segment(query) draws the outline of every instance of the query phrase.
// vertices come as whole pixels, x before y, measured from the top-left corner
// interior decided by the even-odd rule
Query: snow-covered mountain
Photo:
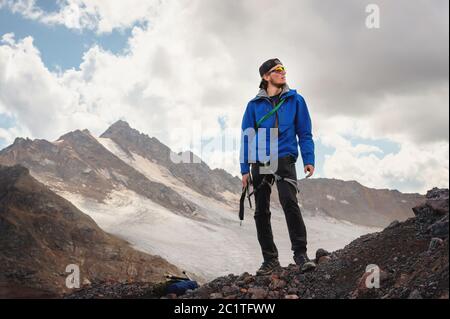
[[[93,218],[102,229],[125,239],[141,250],[162,257],[181,268],[204,277],[205,281],[227,273],[238,273],[258,268],[262,257],[257,239],[252,210],[247,207],[245,220],[240,227],[237,213],[241,186],[239,178],[219,169],[210,169],[206,163],[174,163],[170,160],[171,150],[159,141],[137,131],[123,121],[118,121],[97,138],[86,130],[69,132],[53,142],[17,138],[14,143],[0,152],[0,164],[5,165],[21,164],[29,169],[33,176]],[[300,189],[299,200],[308,232],[309,250],[313,252],[320,247],[331,251],[340,248],[361,235],[378,230],[395,219],[403,220],[411,216],[411,209],[424,198],[418,194],[403,194],[397,191],[369,189],[355,182],[313,178],[299,182]],[[282,264],[292,263],[290,244],[285,218],[278,201],[278,195],[274,186],[272,198],[272,228]]]

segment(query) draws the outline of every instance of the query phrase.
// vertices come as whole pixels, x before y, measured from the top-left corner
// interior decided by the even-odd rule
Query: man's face
[[[282,64],[279,64],[274,67],[268,72],[264,75],[264,79],[270,83],[274,86],[279,87],[283,86],[286,82],[286,72]]]

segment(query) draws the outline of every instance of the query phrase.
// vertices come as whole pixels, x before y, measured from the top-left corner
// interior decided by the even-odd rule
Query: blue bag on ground
[[[177,295],[182,295],[189,289],[193,290],[199,287],[196,281],[188,280],[184,280],[172,284],[167,287],[167,294],[173,293]]]

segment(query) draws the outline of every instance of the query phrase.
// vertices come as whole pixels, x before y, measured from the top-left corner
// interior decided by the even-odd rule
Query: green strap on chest
[[[271,111],[266,114],[258,121],[257,120],[256,126],[256,128],[257,130],[260,126],[262,122],[263,122],[274,114],[281,106],[285,100],[286,99],[282,99]]]

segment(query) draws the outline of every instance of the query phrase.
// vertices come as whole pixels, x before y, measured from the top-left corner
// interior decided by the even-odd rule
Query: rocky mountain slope
[[[300,180],[300,198],[302,198],[302,207],[311,214],[318,213],[322,213],[340,220],[346,220],[356,224],[377,227],[385,227],[395,220],[403,221],[413,216],[411,209],[424,200],[424,196],[416,193],[402,193],[397,190],[379,189],[368,188],[355,181],[344,181],[336,179],[322,178],[316,178],[310,181]]]
[[[226,298],[230,299],[251,298],[288,298],[292,299],[321,298],[449,298],[449,190],[434,188],[427,193],[425,203],[414,208],[415,217],[403,222],[396,221],[381,232],[362,236],[345,247],[330,254],[322,249],[316,252],[316,267],[306,267],[300,270],[297,265],[291,264],[267,276],[254,276],[248,273],[220,277],[197,289],[179,297],[182,298]],[[366,282],[371,273],[367,271],[367,265],[377,265],[380,276],[379,288],[368,288]]]
[[[93,220],[68,201],[54,193],[31,176],[27,168],[17,165],[10,167],[0,166],[0,297],[57,297],[70,290],[65,285],[66,277],[70,274],[65,272],[67,264],[79,265],[82,284],[98,281],[117,281],[161,282],[164,278],[164,274],[168,271],[182,276],[181,271],[175,266],[158,256],[149,255],[131,248],[127,242],[101,230]]]

